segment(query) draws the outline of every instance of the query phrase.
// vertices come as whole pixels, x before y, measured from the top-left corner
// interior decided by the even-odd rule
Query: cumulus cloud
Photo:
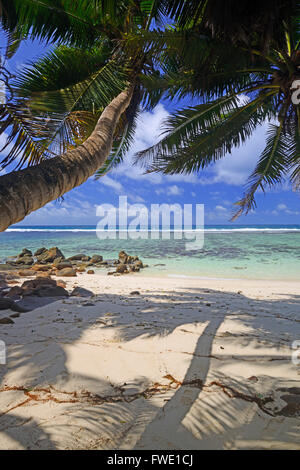
[[[118,193],[120,193],[124,192],[124,189],[122,184],[118,181],[106,175],[99,179],[99,183],[111,188]]]
[[[135,180],[142,181],[157,185],[167,182],[178,183],[186,183],[196,185],[207,186],[222,183],[234,186],[240,186],[245,184],[249,176],[255,167],[259,157],[265,146],[266,133],[268,124],[267,123],[258,128],[247,142],[239,148],[233,150],[232,153],[219,160],[203,173],[195,174],[161,175],[163,174],[144,174],[144,169],[139,166],[133,166],[132,161],[136,152],[143,150],[159,141],[163,128],[162,123],[170,115],[162,104],[158,104],[151,112],[145,111],[140,114],[138,120],[134,143],[124,162],[114,172],[115,175],[122,174],[122,177]]]
[[[288,207],[284,204],[280,204],[277,206],[277,210],[282,211],[284,211],[288,209]]]
[[[290,215],[288,216],[296,215],[300,215],[300,212],[298,211],[292,210],[285,204],[282,203],[277,205],[276,209],[271,212],[271,214],[275,216],[284,215]]]
[[[164,195],[171,196],[179,196],[183,194],[184,192],[183,188],[178,187],[177,185],[172,185],[174,186],[169,186],[165,188],[160,188],[154,191],[158,195],[166,194]]]
[[[219,205],[215,207],[216,211],[221,212],[227,212],[227,209],[224,207]]]

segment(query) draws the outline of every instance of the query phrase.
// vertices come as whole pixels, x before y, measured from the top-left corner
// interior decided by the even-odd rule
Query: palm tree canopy
[[[209,165],[246,141],[257,127],[267,120],[270,124],[266,147],[250,180],[246,195],[240,203],[239,214],[255,206],[254,195],[257,189],[276,183],[288,174],[297,187],[299,179],[299,111],[291,102],[290,86],[298,76],[299,56],[299,2],[292,0],[258,2],[207,0],[148,1],[132,0],[112,1],[88,0],[1,0],[1,16],[3,25],[10,31],[18,32],[19,37],[37,37],[47,42],[55,42],[59,45],[53,51],[25,70],[14,82],[14,99],[1,108],[1,133],[6,131],[11,150],[2,163],[6,166],[17,160],[18,167],[32,165],[77,146],[90,135],[104,107],[132,81],[136,86],[130,106],[121,118],[116,130],[112,154],[97,176],[102,175],[121,161],[132,140],[136,116],[141,102],[153,107],[163,94],[168,97],[191,95],[199,98],[200,103],[197,107],[177,111],[166,124],[166,135],[158,145],[141,154],[151,159],[148,170],[169,173],[197,171]],[[150,26],[153,18],[159,26],[164,16],[170,16],[173,27],[153,30]]]
[[[197,28],[187,35],[184,31],[171,31],[167,37],[157,32],[149,32],[145,40],[155,53],[158,44],[166,53],[160,53],[166,73],[153,87],[158,86],[169,97],[191,95],[199,99],[200,104],[192,108],[180,110],[172,115],[165,123],[164,136],[158,144],[138,154],[137,161],[143,163],[149,171],[157,171],[169,174],[195,172],[207,167],[247,141],[258,127],[267,121],[269,125],[265,149],[258,158],[257,166],[249,179],[244,197],[237,203],[238,209],[234,217],[247,213],[256,206],[255,194],[258,189],[264,190],[289,178],[296,189],[300,188],[300,107],[293,104],[291,88],[295,80],[300,78],[300,33],[299,22],[300,14],[289,18],[288,22],[282,21],[279,30],[271,40],[267,51],[261,46],[259,37],[252,36],[250,47],[245,45],[243,40],[231,43],[213,35],[205,28],[201,31]]]
[[[140,77],[153,71],[152,63],[148,61],[140,47],[136,48],[133,54],[128,55],[122,46],[128,32],[138,34],[141,29],[149,27],[151,20],[160,21],[161,11],[152,1],[127,0],[118,2],[53,0],[14,0],[15,13],[20,25],[22,37],[32,37],[67,44],[58,46],[48,54],[22,71],[13,83],[14,99],[1,107],[0,132],[8,134],[6,146],[11,145],[11,149],[2,162],[2,169],[17,160],[17,168],[27,165],[35,165],[43,160],[62,153],[86,140],[93,130],[103,109],[131,82],[135,81],[135,90],[131,104],[121,118],[117,128],[111,157],[99,174],[102,174],[122,159],[128,148],[132,139],[138,107],[141,100],[147,101],[150,106],[154,106],[160,97],[156,94],[148,95],[147,88],[141,85]]]

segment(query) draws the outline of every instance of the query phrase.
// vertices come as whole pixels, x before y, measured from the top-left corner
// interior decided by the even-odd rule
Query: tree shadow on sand
[[[289,296],[279,300],[254,300],[238,294],[195,288],[187,292],[182,289],[164,295],[159,290],[136,297],[112,294],[102,294],[89,299],[70,299],[53,303],[51,314],[42,306],[20,316],[14,324],[1,327],[1,338],[8,344],[8,366],[0,366],[1,387],[0,433],[13,439],[17,448],[97,448],[176,449],[225,448],[234,447],[235,440],[243,441],[244,432],[254,423],[254,414],[260,416],[255,424],[253,442],[268,422],[276,423],[280,418],[276,411],[250,398],[259,397],[257,385],[245,379],[243,370],[234,377],[228,377],[226,371],[231,364],[239,360],[242,368],[254,364],[262,378],[270,373],[272,388],[286,383],[282,369],[290,364],[290,344],[300,338],[299,307],[300,296]],[[129,365],[128,347],[135,338],[140,340],[139,350],[132,353],[142,353],[143,341],[166,339],[167,349],[163,351],[164,357],[185,355],[187,365],[181,376],[175,377],[172,370],[162,370],[160,383],[154,385],[147,372],[135,372],[135,365],[131,363],[132,377],[125,384],[102,373],[106,366],[97,355],[97,346],[106,341],[111,346],[114,340],[120,349],[120,360],[124,357]],[[95,349],[95,357],[102,377],[92,376],[86,363],[86,372],[71,370],[67,349],[81,344]],[[186,334],[186,352],[169,342],[175,330]],[[277,436],[279,446],[290,439],[296,443],[294,431],[281,428],[281,436]],[[283,393],[297,396],[297,373],[295,369],[294,391]],[[44,416],[45,407],[50,407],[54,422]],[[228,344],[240,353],[226,354]],[[297,405],[290,419],[299,420]],[[88,346],[85,342],[86,331],[92,331]],[[39,419],[38,423],[31,415],[32,405]],[[277,377],[273,374],[274,362],[279,365]],[[31,394],[35,397],[20,406]],[[265,389],[263,393],[267,396],[273,391]],[[237,391],[241,395],[229,397]],[[233,325],[238,328],[232,332]],[[28,424],[22,424],[28,418]]]

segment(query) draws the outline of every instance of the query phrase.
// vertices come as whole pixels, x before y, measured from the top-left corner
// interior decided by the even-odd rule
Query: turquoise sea
[[[186,249],[186,239],[176,239],[176,235],[171,234],[171,240],[151,239],[150,233],[147,239],[98,239],[95,227],[89,226],[19,226],[11,227],[5,232],[0,234],[0,262],[4,262],[6,258],[20,252],[24,248],[35,250],[40,247],[47,247],[58,246],[67,257],[77,253],[85,253],[89,255],[100,254],[106,259],[112,259],[117,257],[119,251],[124,250],[131,254],[137,255],[150,266],[139,275],[146,276],[188,276],[204,278],[253,279],[300,280],[300,225],[289,226],[206,226],[204,234],[204,248],[193,251]]]

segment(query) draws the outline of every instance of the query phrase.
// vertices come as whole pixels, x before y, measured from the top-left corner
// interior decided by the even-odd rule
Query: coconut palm
[[[143,162],[149,172],[156,171],[168,174],[197,172],[209,166],[246,142],[257,128],[265,122],[269,123],[265,149],[259,157],[256,167],[249,179],[244,196],[237,204],[238,208],[232,219],[256,207],[255,196],[258,189],[265,190],[289,178],[295,190],[300,188],[300,108],[292,100],[293,84],[300,76],[300,46],[299,9],[295,9],[295,13],[288,22],[282,21],[273,38],[270,39],[267,50],[260,45],[260,38],[253,35],[248,45],[243,41],[238,39],[234,43],[224,42],[222,35],[203,35],[204,30],[194,28],[194,33],[173,48],[173,57],[170,56],[170,36],[168,40],[157,33],[148,35],[147,41],[155,51],[160,40],[160,50],[163,46],[169,54],[164,56],[164,65],[168,60],[172,62],[173,71],[169,72],[155,85],[167,91],[169,97],[189,95],[198,97],[200,105],[180,110],[172,115],[165,123],[165,134],[160,142],[137,156],[137,161]],[[174,33],[173,42],[178,39]]]
[[[20,37],[38,37],[45,41],[63,44],[25,71],[14,84],[14,100],[2,107],[0,132],[8,134],[7,144],[11,147],[3,162],[3,168],[17,161],[17,170],[0,178],[0,231],[23,219],[28,214],[84,182],[98,170],[98,175],[102,175],[121,160],[132,139],[136,114],[140,101],[152,108],[167,89],[170,97],[176,92],[184,94],[191,93],[204,97],[213,96],[213,84],[209,93],[204,80],[197,82],[195,73],[204,63],[209,74],[214,68],[213,61],[209,67],[206,53],[222,38],[223,48],[219,47],[219,52],[226,61],[226,41],[243,42],[244,48],[249,48],[249,39],[245,40],[245,32],[249,26],[247,17],[246,25],[229,41],[230,28],[220,25],[220,15],[212,7],[215,1],[197,2],[193,0],[171,2],[167,0],[140,1],[136,0],[117,1],[87,0],[1,0],[3,6],[13,5]],[[179,25],[174,30],[162,31],[149,31],[152,19],[159,20],[162,15],[170,15]],[[266,6],[261,5],[257,10],[255,27],[251,33],[251,45],[266,23],[266,11],[270,5],[268,1]],[[179,54],[183,47],[189,52],[190,39],[195,40],[193,69],[186,64],[189,53],[181,65]],[[290,17],[281,5],[292,6],[293,1],[278,2],[282,8],[276,8],[268,24],[277,25],[279,16]],[[239,10],[239,14],[230,19],[231,30],[236,28],[237,21],[243,17],[243,11]],[[232,97],[227,108],[220,105],[219,113],[238,105],[236,97]],[[161,41],[161,35],[166,46],[165,55],[156,50]],[[155,66],[161,58],[165,59],[161,66],[166,76],[160,78],[160,70]],[[148,34],[155,37],[155,48],[149,47]],[[221,95],[226,87],[219,81],[217,87]],[[247,81],[243,74],[236,71],[241,80]],[[247,49],[239,56],[250,56]],[[267,56],[265,46],[261,61]],[[246,2],[242,0],[240,4],[246,9]],[[25,164],[29,168],[21,169]]]
[[[139,36],[140,30],[147,29],[152,19],[160,20],[160,9],[154,7],[151,1],[144,2],[132,0],[118,2],[57,1],[45,1],[24,0],[15,2],[18,19],[24,25],[21,29],[22,35],[26,37],[31,33],[48,41],[62,39],[70,45],[60,45],[53,51],[25,70],[13,83],[14,99],[1,107],[1,118],[0,132],[8,134],[6,145],[9,150],[2,163],[2,169],[17,161],[17,170],[0,178],[0,188],[1,230],[18,221],[22,220],[26,215],[84,182],[102,166],[102,174],[119,161],[129,145],[133,135],[135,119],[139,104],[144,101],[151,107],[155,105],[159,97],[154,93],[148,94],[146,86],[142,86],[142,77],[153,72],[153,64],[138,46],[129,57],[123,47],[124,39],[129,32]],[[27,17],[34,18],[30,29],[25,27]],[[72,25],[69,30],[68,17]],[[91,33],[86,35],[87,26]],[[62,15],[62,22],[56,21]],[[25,164],[27,169],[21,169]]]

